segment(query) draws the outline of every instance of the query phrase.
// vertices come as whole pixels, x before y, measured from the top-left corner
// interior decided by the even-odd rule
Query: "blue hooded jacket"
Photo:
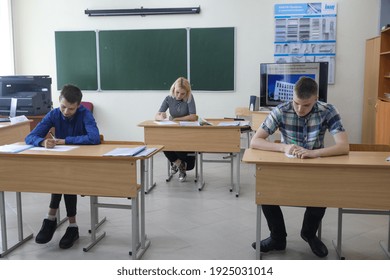
[[[71,118],[65,118],[62,114],[59,108],[51,110],[34,129],[25,139],[26,144],[37,146],[43,141],[51,128],[55,127],[55,137],[61,139],[65,139],[65,144],[90,145],[100,144],[100,134],[94,118],[91,112],[81,105],[76,112]]]

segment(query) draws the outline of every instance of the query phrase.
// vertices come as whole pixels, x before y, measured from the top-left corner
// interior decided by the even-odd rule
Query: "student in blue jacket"
[[[100,134],[94,118],[91,112],[81,105],[82,93],[78,87],[71,85],[65,85],[60,94],[59,100],[60,104],[59,108],[54,109],[48,113],[36,127],[25,139],[26,144],[48,148],[53,148],[57,145],[91,145],[100,144]],[[66,249],[72,247],[74,243],[79,237],[78,227],[76,222],[77,196],[73,194],[64,194],[64,198],[69,225],[65,234],[60,241],[59,248]],[[36,237],[36,243],[43,244],[48,242],[52,239],[57,225],[56,214],[63,194],[52,194],[47,217],[43,221],[42,227]],[[46,138],[51,128],[55,128],[55,134],[50,137]]]

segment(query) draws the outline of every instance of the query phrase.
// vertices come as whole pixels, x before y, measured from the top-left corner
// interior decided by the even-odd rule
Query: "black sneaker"
[[[186,180],[186,162],[182,161],[179,167],[179,181],[181,182],[185,182]]]
[[[49,242],[52,238],[56,229],[57,225],[57,221],[56,219],[53,221],[48,219],[44,219],[43,222],[42,226],[40,230],[35,239],[36,243],[40,244],[44,244]]]
[[[67,249],[73,246],[74,242],[78,239],[79,239],[79,234],[78,227],[68,227],[65,234],[64,235],[61,239],[59,245],[59,247],[63,249]]]

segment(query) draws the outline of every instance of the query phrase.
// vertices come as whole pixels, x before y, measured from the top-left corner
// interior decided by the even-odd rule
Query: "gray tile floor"
[[[154,160],[154,177],[157,184],[156,188],[146,195],[146,229],[151,245],[143,256],[144,260],[201,260],[205,259],[216,260],[254,260],[255,252],[250,245],[255,239],[256,206],[254,200],[255,188],[254,166],[242,163],[241,168],[241,193],[237,199],[229,190],[230,178],[228,165],[219,163],[204,163],[205,171],[206,187],[200,192],[194,183],[194,171],[188,172],[188,180],[184,184],[178,181],[177,174],[170,183],[165,182],[166,174],[166,161],[163,155],[159,153]],[[89,243],[89,197],[78,197],[78,222],[80,230],[80,238],[71,249],[64,250],[59,248],[58,243],[66,229],[66,224],[59,227],[50,243],[43,245],[36,244],[33,239],[4,257],[3,260],[60,259],[72,260],[115,259],[121,260],[130,259],[128,253],[130,246],[130,211],[120,209],[99,209],[99,216],[108,218],[100,230],[106,231],[106,237],[88,252],[83,252],[82,248]],[[345,258],[366,260],[375,259],[388,259],[378,243],[383,239],[387,244],[389,220],[388,216],[364,215],[344,215],[343,250]],[[293,207],[283,207],[288,234],[286,251],[264,254],[264,259],[272,260],[285,259],[318,259],[299,235],[304,209]],[[46,213],[49,200],[49,194],[22,193],[23,207],[24,233],[36,235]],[[323,220],[323,240],[330,252],[326,259],[336,260],[337,255],[331,241],[336,239],[337,210],[329,208]],[[7,224],[10,244],[14,241],[17,235],[15,217],[15,193],[6,193]],[[100,198],[101,201],[120,203],[126,203],[126,199],[118,199]],[[267,237],[269,233],[263,217],[262,222],[262,236]],[[220,157],[220,155],[206,155],[206,157]],[[61,211],[65,213],[62,202]]]

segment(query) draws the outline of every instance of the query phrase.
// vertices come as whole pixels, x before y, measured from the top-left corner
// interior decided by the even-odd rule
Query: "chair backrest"
[[[250,117],[251,115],[249,108],[245,107],[236,107],[235,109],[235,113],[236,117]]]
[[[350,150],[351,151],[390,151],[390,145],[378,144],[349,144]]]
[[[82,105],[90,111],[92,112],[90,113],[93,113],[93,109],[94,109],[93,103],[84,101],[82,101],[81,104]]]

